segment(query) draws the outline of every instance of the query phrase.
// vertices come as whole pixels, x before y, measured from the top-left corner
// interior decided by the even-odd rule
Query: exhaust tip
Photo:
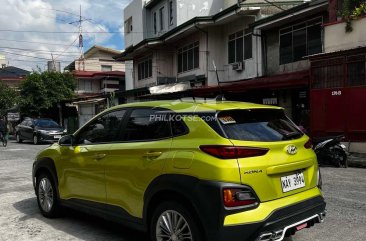
[[[325,222],[324,221],[324,220],[326,216],[326,211],[322,212],[318,214],[318,219],[319,223]]]

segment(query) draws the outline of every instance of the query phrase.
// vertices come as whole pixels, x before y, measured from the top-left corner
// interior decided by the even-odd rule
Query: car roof
[[[194,100],[181,99],[177,100],[152,101],[142,102],[138,102],[119,105],[112,108],[113,109],[117,109],[131,107],[151,107],[168,109],[180,113],[191,113],[206,112],[227,110],[242,109],[284,109],[281,107],[273,106],[257,104],[247,102],[229,101],[224,101],[206,100],[202,99]]]

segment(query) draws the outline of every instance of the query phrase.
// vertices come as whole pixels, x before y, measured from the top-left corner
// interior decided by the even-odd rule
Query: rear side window
[[[265,109],[250,109],[246,110],[223,111],[218,114],[218,121],[227,137],[230,139],[248,141],[280,141],[300,138],[303,134],[289,119],[284,113],[283,110]]]
[[[171,131],[169,122],[167,118],[158,110],[151,109],[147,109],[143,108],[144,109],[134,109],[131,113],[130,117],[129,117],[127,125],[124,131],[124,141],[149,141],[158,139],[169,138],[171,137]]]

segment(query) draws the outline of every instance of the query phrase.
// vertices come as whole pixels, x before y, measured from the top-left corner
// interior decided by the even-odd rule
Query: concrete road
[[[74,211],[68,210],[62,218],[56,219],[47,219],[40,215],[31,183],[31,170],[33,159],[39,150],[45,148],[48,144],[36,146],[30,143],[17,144],[11,141],[7,148],[0,147],[0,240],[71,240],[108,240],[147,241],[145,234],[124,227],[120,225]],[[327,203],[328,215],[324,223],[298,233],[286,241],[362,241],[366,240],[366,169],[360,169],[350,168],[346,169],[322,168],[324,184],[324,193]]]

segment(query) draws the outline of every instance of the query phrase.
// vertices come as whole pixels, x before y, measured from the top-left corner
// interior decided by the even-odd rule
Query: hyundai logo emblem
[[[295,155],[297,152],[297,147],[294,145],[290,145],[286,147],[287,153],[291,155]]]

